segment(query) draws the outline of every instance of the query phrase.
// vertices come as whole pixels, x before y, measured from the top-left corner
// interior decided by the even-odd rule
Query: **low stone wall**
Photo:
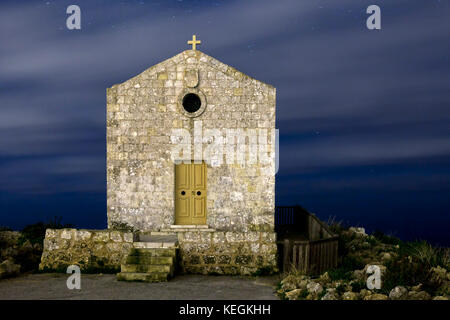
[[[277,272],[277,259],[276,234],[272,232],[255,232],[241,233],[237,232],[203,231],[187,231],[185,232],[178,232],[178,237],[180,249],[180,261],[181,271],[185,273],[206,274],[216,274],[245,275],[269,273]]]
[[[251,232],[245,233],[208,230],[200,231],[177,231],[179,246],[179,254],[178,261],[182,273],[211,274],[248,275],[262,273],[271,273],[277,271],[277,249],[275,241],[276,234],[272,232]],[[119,271],[121,265],[133,246],[133,233],[120,231],[102,230],[51,229],[47,229],[40,266],[41,271],[65,271],[68,265],[78,265],[83,272],[112,272]]]
[[[105,230],[88,230],[66,229],[47,229],[44,244],[44,248],[39,269],[43,271],[65,271],[68,265],[78,265],[83,272],[115,272],[120,270],[120,264],[127,255],[133,246],[133,234],[128,232]]]

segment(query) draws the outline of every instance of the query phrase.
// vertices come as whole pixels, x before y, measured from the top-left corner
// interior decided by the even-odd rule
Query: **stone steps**
[[[165,265],[172,265],[174,260],[174,256],[152,256],[142,255],[138,256],[134,255],[129,255],[126,260],[126,264],[140,264],[138,263],[144,264]]]
[[[131,281],[154,282],[168,281],[174,275],[178,246],[178,241],[172,237],[166,237],[157,236],[153,237],[145,235],[145,242],[133,242],[133,248],[121,266],[121,272],[117,274],[117,279],[120,281]]]
[[[145,248],[141,248],[137,249],[132,249],[129,255],[129,257],[174,257],[176,256],[177,248],[149,248],[143,249]]]
[[[168,273],[172,275],[173,275],[173,266],[172,264],[168,265],[164,265],[142,264],[122,264],[121,267],[121,272],[142,273]]]
[[[170,276],[166,273],[141,273],[125,272],[121,272],[117,274],[117,280],[122,281],[127,281],[146,282],[163,282],[168,281],[169,277]]]

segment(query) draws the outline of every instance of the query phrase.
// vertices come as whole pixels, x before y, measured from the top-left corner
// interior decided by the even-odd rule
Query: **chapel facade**
[[[205,273],[220,269],[220,273],[248,273],[257,268],[276,267],[276,251],[274,227],[275,193],[275,140],[276,88],[252,78],[196,49],[197,42],[194,36],[192,48],[153,66],[131,79],[107,89],[107,208],[108,228],[126,227],[136,231],[157,234],[178,234],[181,255],[186,271]]]

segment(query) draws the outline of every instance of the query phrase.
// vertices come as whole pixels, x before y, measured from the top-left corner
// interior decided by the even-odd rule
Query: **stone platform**
[[[152,276],[131,275],[131,273],[139,273],[160,272],[168,273],[163,277],[158,277],[158,282],[173,275],[177,266],[180,273],[244,275],[261,274],[270,274],[278,271],[277,260],[276,233],[266,231],[253,231],[245,232],[219,231],[206,227],[177,226],[165,230],[141,232],[132,232],[109,230],[47,229],[40,267],[41,271],[56,271],[65,272],[68,265],[78,265],[83,273],[111,273],[124,272],[129,273],[129,277],[139,278],[143,281],[153,281]],[[171,262],[166,259],[157,259],[153,257],[177,257]],[[172,249],[176,251],[176,255],[165,253],[164,249]],[[159,269],[154,265],[167,265]]]

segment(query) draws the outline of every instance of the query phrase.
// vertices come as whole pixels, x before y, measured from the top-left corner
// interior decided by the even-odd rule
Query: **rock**
[[[418,284],[418,285],[411,287],[411,291],[420,291],[422,286],[422,284]]]
[[[20,273],[20,265],[16,264],[10,259],[3,261],[0,265],[0,279],[17,275]]]
[[[4,249],[0,250],[0,257],[3,260],[11,259],[17,256],[19,252],[19,251],[16,246],[11,246]]]
[[[307,288],[307,289],[309,292],[310,293],[317,296],[318,295],[323,292],[323,287],[318,283],[312,281],[308,283]]]
[[[349,230],[350,231],[356,234],[357,235],[361,236],[366,237],[367,235],[364,228],[360,227],[350,227]]]
[[[437,275],[440,279],[445,280],[447,279],[447,273],[446,269],[439,266],[431,269],[431,271],[432,273]]]
[[[441,295],[443,294],[450,293],[450,281],[449,281],[446,280],[440,283],[439,282],[439,287],[436,292],[437,295]]]
[[[287,291],[285,295],[288,300],[297,300],[302,291],[301,289],[296,289],[292,290],[288,292]]]
[[[405,287],[401,286],[397,286],[391,290],[389,294],[389,298],[392,300],[404,300],[408,299],[408,291]]]
[[[304,290],[307,290],[307,285],[309,282],[309,280],[305,279],[304,280],[300,280],[297,285],[297,288]]]
[[[350,292],[345,292],[342,296],[342,300],[358,300],[359,298],[359,294],[354,292],[348,291]]]
[[[360,292],[360,297],[363,299],[372,294],[372,292],[371,291],[366,289],[362,289]]]
[[[408,300],[431,300],[431,297],[427,292],[423,291],[410,291],[408,295]]]
[[[328,272],[326,272],[320,276],[318,280],[322,285],[330,282],[331,280],[330,276],[329,276]]]
[[[439,266],[431,269],[431,280],[436,286],[440,286],[442,284],[446,281],[447,281],[447,270]]]
[[[375,293],[370,295],[369,295],[364,298],[364,300],[388,300],[388,296],[383,294]]]
[[[366,250],[371,248],[371,245],[367,242],[365,241],[361,243],[360,248]]]
[[[33,246],[29,240],[26,240],[22,245],[22,249],[25,250],[29,250],[29,251],[33,250]]]
[[[285,291],[291,291],[295,289],[300,288],[301,288],[303,284],[306,288],[306,284],[304,282],[304,276],[288,275],[288,276],[284,278],[281,282],[281,288]]]
[[[354,270],[353,273],[353,278],[358,281],[364,281],[365,277],[365,275],[364,270]]]
[[[392,259],[392,257],[390,253],[386,252],[384,253],[382,253],[381,256],[382,261],[387,261]]]
[[[327,291],[327,293],[320,299],[323,300],[339,300],[338,295],[335,291],[329,290],[331,291]]]
[[[449,300],[447,297],[443,296],[436,296],[431,300]]]

